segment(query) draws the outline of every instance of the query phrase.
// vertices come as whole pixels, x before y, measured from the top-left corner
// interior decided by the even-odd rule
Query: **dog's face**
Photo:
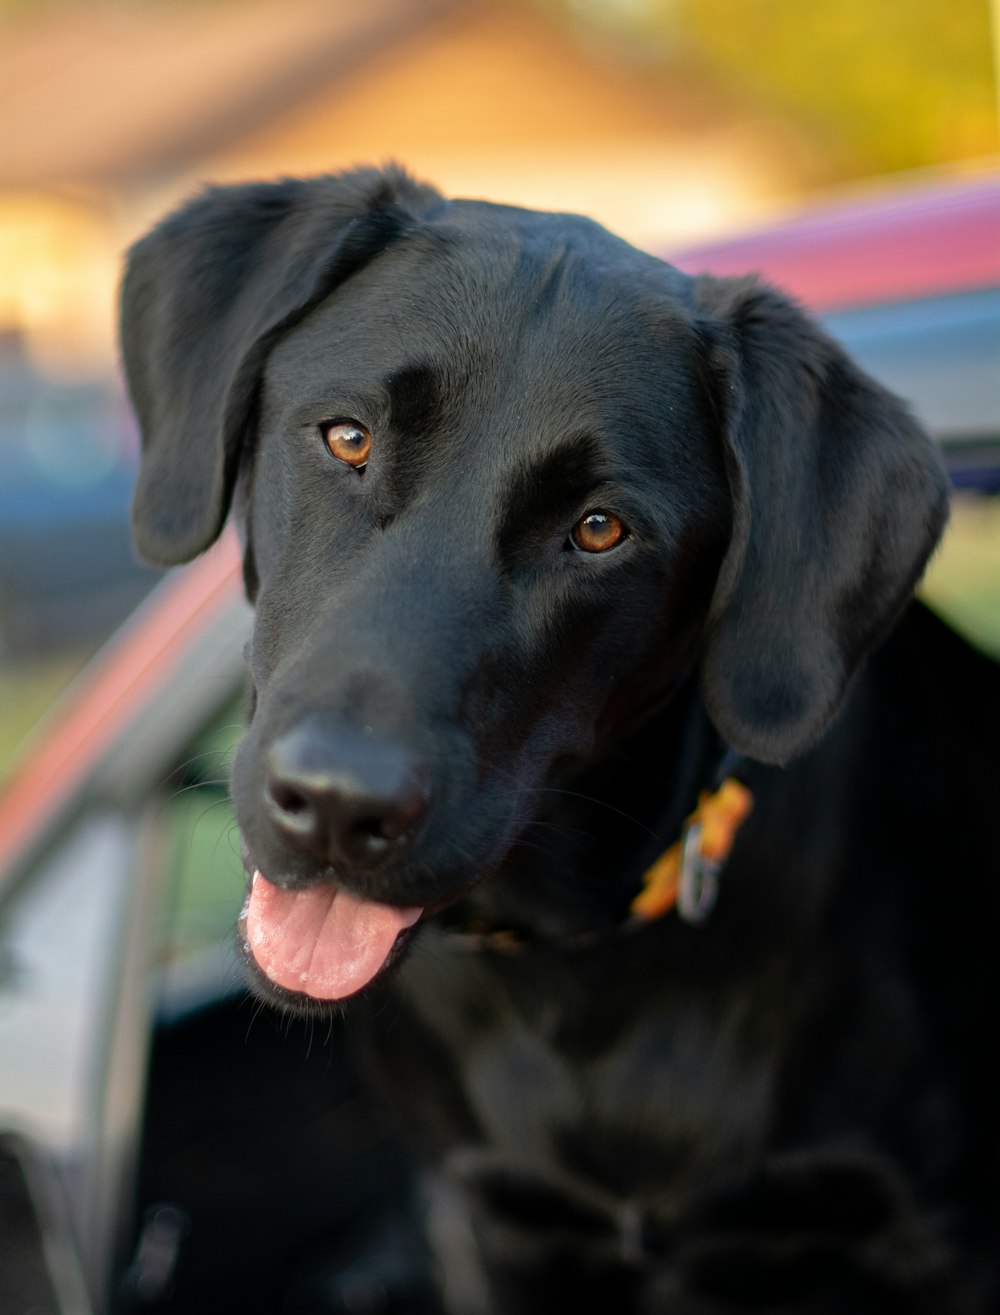
[[[256,876],[245,920],[251,954],[280,992],[328,1000],[355,993],[392,960],[406,930],[499,868],[556,772],[599,753],[700,662],[706,701],[722,733],[747,753],[782,760],[812,741],[833,714],[854,667],[910,589],[941,523],[942,482],[926,442],[902,411],[790,305],[755,285],[691,280],[582,220],[441,199],[399,178],[324,180],[327,195],[232,188],[213,194],[170,219],[134,252],[124,298],[124,354],[148,446],[135,512],[140,542],[160,561],[188,556],[216,534],[235,486],[257,619],[249,660],[256,709],[233,772],[234,803]],[[322,239],[316,218],[323,200],[331,210]]]
[[[248,535],[257,580],[257,625],[250,666],[258,697],[256,716],[236,762],[235,797],[246,841],[263,872],[310,880],[324,858],[376,899],[433,906],[449,900],[497,864],[528,817],[534,794],[559,760],[590,755],[610,703],[618,722],[687,662],[729,536],[721,453],[695,369],[696,340],[689,316],[669,297],[667,267],[650,260],[629,286],[611,286],[590,268],[593,234],[543,216],[519,227],[474,210],[475,226],[454,221],[426,238],[405,239],[378,257],[275,346],[264,372],[257,446],[247,498]],[[384,782],[386,818],[377,816],[377,789],[342,825],[373,831],[298,845],[273,797],[282,744],[344,776],[371,774]],[[377,843],[397,805],[404,813],[392,846]]]

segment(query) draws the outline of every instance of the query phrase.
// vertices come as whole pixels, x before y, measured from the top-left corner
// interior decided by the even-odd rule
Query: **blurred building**
[[[218,0],[214,3],[62,6],[6,19],[0,45],[0,332],[23,334],[29,354],[46,370],[79,370],[109,362],[114,289],[121,249],[150,220],[201,180],[322,171],[393,158],[452,193],[590,213],[634,241],[686,239],[744,223],[772,198],[795,189],[795,155],[785,130],[773,124],[731,124],[706,92],[655,88],[621,60],[522,5],[475,0]]]

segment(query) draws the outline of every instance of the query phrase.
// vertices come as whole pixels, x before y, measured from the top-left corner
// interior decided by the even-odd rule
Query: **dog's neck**
[[[702,792],[717,790],[722,772],[732,765],[729,751],[709,721],[692,676],[668,705],[646,719],[633,733],[580,770],[560,776],[540,795],[546,803],[525,829],[503,868],[442,917],[445,924],[471,940],[514,950],[537,941],[584,944],[618,933],[636,922],[633,906],[642,889],[643,877],[680,838]]]

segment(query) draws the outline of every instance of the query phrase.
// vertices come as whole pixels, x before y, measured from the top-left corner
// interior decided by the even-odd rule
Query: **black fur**
[[[1000,686],[994,668],[908,599],[945,522],[946,482],[932,445],[909,415],[788,299],[751,280],[691,279],[579,218],[443,199],[395,171],[212,190],[168,218],[132,251],[123,291],[123,355],[145,442],[134,520],[141,549],[162,563],[190,558],[217,536],[234,493],[258,615],[249,661],[257,708],[233,772],[236,811],[252,858],[279,885],[329,879],[333,868],[276,824],[268,785],[276,746],[301,731],[358,770],[393,779],[406,835],[386,858],[377,827],[335,868],[338,882],[377,900],[429,909],[392,971],[352,1008],[373,1013],[385,1073],[416,1136],[468,1199],[494,1312],[601,1311],[713,1315],[750,1309],[809,1315],[986,1315],[998,1302],[996,1080],[990,1058],[998,985],[993,939],[998,922],[995,740],[1000,726]],[[729,749],[737,750],[756,801],[723,874],[719,904],[702,927],[670,915],[634,931],[626,918],[642,872],[671,841]],[[375,439],[363,474],[328,456],[318,425],[339,418],[363,422]],[[618,516],[630,532],[610,553],[574,549],[571,528],[595,507]]]

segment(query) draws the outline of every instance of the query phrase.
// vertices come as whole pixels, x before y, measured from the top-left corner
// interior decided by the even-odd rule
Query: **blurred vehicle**
[[[993,175],[947,186],[930,186],[862,201],[843,201],[755,234],[704,246],[680,255],[659,252],[687,271],[731,275],[754,272],[795,294],[879,381],[910,402],[931,433],[940,440],[956,487],[996,491],[1000,484],[1000,181]]]
[[[8,1313],[159,1311],[256,1313],[430,1310],[430,1268],[421,1240],[416,1172],[386,1112],[372,1102],[346,1043],[349,1021],[313,1035],[311,1025],[264,1014],[244,994],[230,938],[245,886],[226,788],[227,760],[240,731],[241,652],[251,621],[240,591],[238,551],[229,535],[200,561],[164,582],[63,701],[0,798],[0,1309]],[[1000,490],[1000,179],[992,178],[839,205],[740,240],[681,254],[681,267],[725,274],[755,270],[797,293],[875,375],[909,399],[941,442],[957,485],[985,492]]]
[[[137,459],[136,433],[119,390],[105,380],[61,381],[47,379],[34,368],[13,337],[0,335],[0,659],[24,659],[41,652],[92,643],[111,633],[155,582],[160,574],[138,563],[131,545],[128,508]]]

